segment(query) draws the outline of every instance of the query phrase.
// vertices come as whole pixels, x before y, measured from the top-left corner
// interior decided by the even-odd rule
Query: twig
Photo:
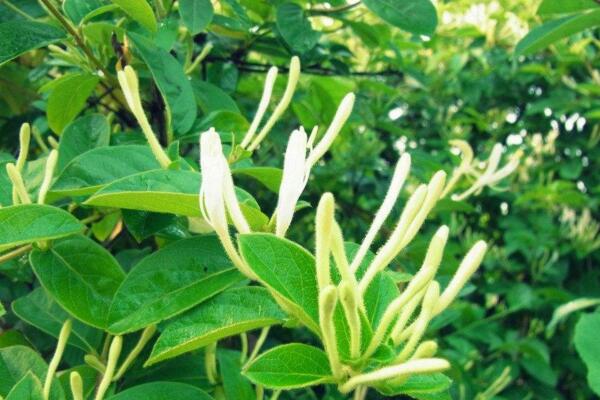
[[[10,260],[19,256],[31,250],[33,245],[29,244],[4,254],[0,255],[0,264]]]

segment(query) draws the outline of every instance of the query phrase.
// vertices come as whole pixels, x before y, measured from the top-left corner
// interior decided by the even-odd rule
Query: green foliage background
[[[1,61],[0,80],[0,205],[11,204],[11,186],[3,166],[17,156],[19,126],[30,121],[37,133],[24,174],[30,193],[37,193],[50,137],[61,144],[59,171],[82,152],[98,146],[145,145],[144,138],[124,103],[115,80],[115,64],[126,60],[138,69],[145,108],[162,144],[182,156],[182,164],[198,165],[198,133],[213,125],[224,135],[239,140],[259,102],[266,71],[273,64],[285,72],[291,55],[301,55],[302,76],[290,108],[252,159],[243,160],[241,167],[266,166],[281,168],[288,134],[298,126],[327,126],[344,94],[354,91],[358,98],[351,119],[322,164],[316,168],[302,198],[307,206],[297,213],[289,237],[312,249],[314,208],[322,192],[335,193],[339,218],[347,240],[361,241],[384,194],[400,150],[411,152],[413,163],[410,185],[427,180],[438,168],[450,172],[460,161],[447,144],[450,139],[468,140],[480,160],[485,160],[496,142],[504,143],[508,154],[523,151],[519,169],[511,177],[465,201],[442,201],[415,242],[394,262],[399,271],[413,273],[418,267],[434,229],[442,223],[450,225],[452,234],[440,272],[449,280],[461,257],[476,240],[483,239],[492,245],[481,269],[453,307],[434,321],[427,335],[439,338],[441,354],[452,362],[452,397],[460,399],[588,399],[600,393],[598,340],[589,335],[600,318],[594,300],[600,298],[598,211],[600,140],[600,40],[597,30],[567,30],[546,44],[546,30],[514,48],[528,31],[545,23],[583,15],[596,21],[581,28],[599,26],[595,2],[567,2],[557,11],[548,0],[537,15],[539,3],[508,0],[481,2],[464,0],[437,2],[434,13],[430,1],[397,1],[414,4],[419,12],[409,16],[379,8],[383,2],[371,0],[350,8],[343,3],[224,0],[212,6],[208,0],[153,3],[146,8],[127,1],[65,0],[60,10],[86,44],[96,61],[34,0],[0,2]],[[68,207],[90,228],[89,235],[112,253],[126,271],[157,248],[192,235],[187,218],[172,215],[81,206],[90,193],[76,193],[68,200],[56,198],[54,205]],[[56,342],[49,334],[20,319],[11,303],[40,286],[25,256],[0,263],[0,299],[8,312],[1,318],[0,348],[20,344],[34,348],[48,360]],[[137,363],[121,385],[125,388],[160,378],[205,387],[200,359],[192,353],[145,370]],[[273,211],[277,196],[256,181],[240,173],[235,182],[254,195],[263,210]],[[306,339],[305,331],[275,328],[266,346]],[[592,299],[587,308],[575,311],[549,326],[557,307],[579,299]],[[341,398],[333,388],[284,393],[281,398]],[[85,344],[73,345],[65,355],[64,368],[80,366]],[[191,64],[208,42],[214,47],[198,65]],[[235,358],[225,351],[218,356],[222,365],[235,365]],[[280,76],[275,87],[276,98],[282,94],[285,81]],[[67,315],[56,303],[51,314],[64,319]],[[467,189],[471,182],[462,179],[457,190]],[[236,340],[229,340],[223,347],[238,348]],[[101,346],[99,337],[92,337],[92,347]],[[62,183],[55,181],[53,191],[59,193]],[[69,134],[78,138],[62,145]],[[597,355],[591,354],[590,343],[595,343]]]

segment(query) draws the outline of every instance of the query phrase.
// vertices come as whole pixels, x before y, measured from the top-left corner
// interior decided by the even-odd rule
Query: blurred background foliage
[[[599,237],[600,148],[600,38],[596,29],[582,31],[536,50],[515,52],[515,46],[529,31],[548,20],[548,15],[537,15],[539,2],[462,0],[437,2],[437,27],[429,20],[413,26],[395,26],[372,12],[369,2],[348,5],[344,2],[227,0],[203,3],[205,11],[197,19],[181,11],[186,2],[159,1],[152,4],[159,24],[132,17],[102,0],[85,1],[65,0],[60,8],[108,74],[95,79],[98,67],[72,38],[27,53],[0,67],[0,163],[5,164],[17,154],[19,125],[32,121],[37,137],[32,150],[42,161],[28,163],[26,174],[34,185],[43,165],[43,154],[59,139],[62,129],[77,117],[98,113],[108,116],[112,126],[111,143],[145,142],[114,84],[114,70],[120,56],[139,70],[146,109],[164,145],[176,139],[189,164],[197,164],[197,133],[211,125],[237,139],[246,130],[260,98],[266,71],[273,64],[285,72],[291,55],[300,55],[303,74],[289,110],[260,148],[254,164],[280,168],[289,133],[298,126],[328,125],[341,98],[349,91],[357,93],[357,103],[349,123],[311,179],[303,197],[306,207],[298,213],[289,237],[311,248],[313,208],[322,192],[334,192],[346,240],[361,241],[385,192],[399,153],[410,152],[414,160],[410,187],[426,180],[440,167],[450,173],[461,161],[447,141],[458,138],[470,142],[478,159],[485,160],[496,142],[505,145],[505,158],[522,151],[520,167],[510,178],[463,201],[443,200],[421,235],[396,261],[398,271],[413,273],[418,266],[432,232],[442,223],[450,225],[452,235],[440,273],[448,279],[457,267],[459,259],[478,238],[492,245],[483,267],[454,306],[433,322],[428,334],[439,338],[443,356],[452,360],[453,396],[459,399],[588,399],[594,396],[586,377],[588,372],[574,345],[575,325],[581,315],[592,316],[600,298]],[[192,128],[171,135],[163,110],[165,105],[141,58],[131,53],[123,38],[125,32],[139,32],[180,62],[191,81],[198,110]],[[188,234],[185,219],[152,217],[154,231],[136,236],[116,229],[125,213],[108,216],[93,225],[93,233],[127,266],[154,247]],[[5,305],[31,290],[33,278],[23,259],[0,264],[0,297]],[[35,0],[0,1],[0,23],[33,19],[59,26]],[[41,332],[19,323],[9,312],[0,345],[27,339],[42,351],[52,343]],[[255,181],[240,174],[238,184],[253,193],[264,209],[273,210],[277,196]],[[11,195],[3,166],[0,175],[0,197]],[[271,341],[289,342],[290,330],[276,329]],[[294,399],[337,395],[297,391]],[[275,86],[276,97],[283,93],[285,80],[280,77]],[[463,178],[455,191],[467,190],[471,182]],[[193,62],[203,49],[211,50],[198,63]],[[572,306],[552,316],[560,306],[570,302]],[[104,7],[103,12],[90,16],[90,12]]]

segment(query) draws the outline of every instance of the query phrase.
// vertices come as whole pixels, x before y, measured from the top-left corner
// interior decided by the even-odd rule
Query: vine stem
[[[29,244],[16,249],[7,253],[0,255],[0,264],[10,260],[30,251],[33,245]]]

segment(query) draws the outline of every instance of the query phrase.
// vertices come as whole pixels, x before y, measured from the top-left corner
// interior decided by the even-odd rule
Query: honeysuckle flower
[[[474,154],[472,148],[469,143],[463,140],[450,140],[448,143],[460,151],[461,155],[461,161],[459,165],[453,172],[441,196],[442,198],[451,192],[454,187],[461,177],[468,172],[471,168],[472,163],[474,158]]]
[[[307,135],[303,128],[301,128],[292,132],[289,139],[285,155],[283,173],[276,211],[276,235],[282,237],[284,236],[292,220],[296,204],[305,186],[307,177],[306,172],[306,167]]]
[[[350,115],[354,102],[354,95],[350,93],[344,97],[329,127],[319,142],[312,149],[312,143],[315,139],[316,129],[311,132],[311,136],[309,140],[303,127],[293,131],[288,142],[284,162],[283,174],[279,192],[277,207],[274,214],[276,221],[276,234],[281,237],[285,236],[286,231],[291,223],[297,203],[308,181],[313,166],[325,153],[332,144]]]
[[[248,139],[243,140],[250,145],[243,146],[249,151],[254,151],[270,131],[276,122],[288,107],[290,103],[298,82],[300,74],[300,59],[295,55],[291,60],[290,64],[287,84],[283,95],[280,101],[267,121],[256,137],[252,138],[254,134],[253,132]],[[259,112],[263,99],[267,106],[268,104],[272,90],[273,83],[276,77],[276,72],[272,72],[271,80],[267,79],[265,83],[265,89],[263,93],[263,98],[259,104]],[[261,117],[256,124],[257,128],[264,113],[264,111],[257,117]],[[267,91],[267,85],[271,86]]]
[[[14,163],[7,163],[6,168],[7,174],[13,186],[13,191],[16,195],[13,200],[14,204],[31,204],[31,200],[28,193],[26,188],[21,174],[16,167]]]
[[[438,347],[437,343],[432,340],[421,342],[411,357],[410,360],[417,359],[433,357],[437,353]]]
[[[472,194],[480,192],[485,186],[492,186],[494,185],[514,172],[518,167],[522,152],[518,151],[511,156],[507,164],[500,168],[498,168],[502,154],[504,148],[502,144],[498,143],[493,147],[491,154],[486,162],[486,168],[482,174],[478,176],[476,180],[471,187],[461,194],[456,194],[452,196],[452,200],[459,201],[464,199]]]
[[[338,288],[339,294],[339,299],[344,311],[350,330],[350,356],[357,359],[360,355],[361,336],[362,334],[359,314],[358,301],[358,293],[351,283],[345,281],[340,283]]]
[[[262,95],[255,115],[240,145],[245,148],[249,145],[255,134],[261,122],[268,107],[271,98],[274,85],[278,72],[278,68],[273,66],[269,70],[266,76]]]
[[[247,233],[251,231],[241,211],[238,200],[235,195],[235,190],[228,163],[222,151],[222,146],[220,138],[217,132],[212,128],[202,134],[200,140],[200,162],[202,174],[202,179],[199,197],[201,213],[206,221],[215,231],[229,257],[240,270],[249,277],[255,276],[245,264],[241,258],[229,234],[228,222],[227,218],[228,212],[237,230],[241,233]]]
[[[140,126],[153,153],[160,165],[165,169],[171,162],[171,161],[162,147],[152,129],[144,111],[139,92],[139,83],[137,75],[134,69],[129,64],[122,69],[117,71],[117,77],[127,103],[132,113]]]
[[[412,360],[401,364],[385,367],[377,370],[352,377],[344,384],[339,388],[342,393],[348,393],[360,385],[370,385],[393,378],[396,378],[409,375],[439,372],[450,368],[450,363],[446,360],[438,358],[425,358],[427,359]]]
[[[331,280],[330,271],[330,256],[331,236],[334,220],[334,201],[332,193],[325,193],[321,198],[318,205],[316,215],[316,225],[315,234],[316,238],[315,253],[317,283],[320,291],[330,284]]]

